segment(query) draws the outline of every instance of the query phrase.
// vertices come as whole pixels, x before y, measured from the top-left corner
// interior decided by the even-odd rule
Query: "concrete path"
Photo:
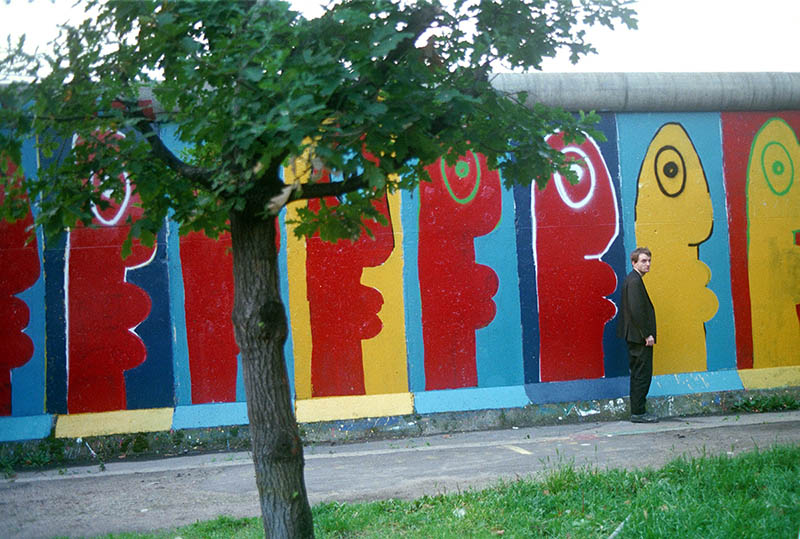
[[[306,448],[306,482],[312,504],[330,501],[346,502],[392,498],[412,498],[487,486],[500,480],[534,476],[565,464],[603,469],[657,467],[677,457],[725,454],[733,455],[777,444],[800,444],[800,411],[752,415],[672,418],[650,426],[625,422],[591,423],[455,434],[341,445],[315,445]],[[171,528],[224,515],[238,517],[260,515],[253,468],[248,452],[197,455],[149,461],[122,461],[107,463],[104,470],[94,466],[21,473],[14,478],[0,481],[0,529],[5,537],[89,536],[126,531],[148,531]]]

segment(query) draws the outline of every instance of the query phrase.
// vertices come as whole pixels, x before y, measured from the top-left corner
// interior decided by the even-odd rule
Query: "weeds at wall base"
[[[507,409],[441,413],[309,423],[300,424],[301,436],[306,444],[348,443],[371,440],[406,438],[460,432],[624,420],[628,419],[628,403],[626,398],[537,405]],[[73,465],[98,465],[102,471],[106,463],[127,459],[154,459],[198,453],[250,450],[249,426],[244,425],[235,426],[74,438],[57,438],[52,434],[44,439],[19,442],[0,442],[0,473],[7,477],[13,477],[15,471],[30,469],[49,469]],[[650,411],[662,417],[690,416],[772,412],[800,409],[800,387],[774,390],[733,391],[651,398],[647,400]]]

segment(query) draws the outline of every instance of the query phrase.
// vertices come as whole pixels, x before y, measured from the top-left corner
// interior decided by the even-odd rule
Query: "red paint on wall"
[[[230,234],[226,233],[214,240],[197,231],[183,237],[180,244],[181,262],[184,285],[185,312],[192,398],[192,403],[232,402],[236,400],[237,359],[238,349],[235,340],[231,316],[234,298],[233,265]]]
[[[67,259],[68,367],[68,409],[70,413],[95,412],[126,409],[126,398],[124,372],[143,363],[146,358],[146,347],[133,330],[149,315],[151,304],[148,294],[136,285],[126,282],[126,269],[148,262],[156,247],[148,248],[134,240],[131,255],[124,261],[121,256],[121,247],[129,232],[129,226],[121,224],[130,216],[133,221],[142,215],[137,196],[126,196],[126,200],[120,202],[109,200],[110,206],[104,210],[96,209],[94,223],[97,228],[77,227],[69,232]],[[130,195],[133,186],[126,185],[126,194]],[[92,183],[97,184],[97,178],[92,178]],[[126,178],[120,177],[121,182],[126,183]]]
[[[490,233],[499,223],[502,209],[500,174],[488,170],[484,155],[470,153],[453,166],[447,166],[441,159],[428,168],[432,181],[420,183],[420,201],[418,263],[424,344],[426,389],[430,390],[476,386],[478,382],[476,360],[476,329],[486,327],[495,317],[496,307],[492,298],[497,293],[499,282],[496,274],[490,267],[475,263],[474,238]]]
[[[25,302],[15,296],[35,284],[40,274],[40,265],[36,238],[26,245],[29,227],[33,224],[33,216],[29,211],[26,217],[14,223],[0,220],[0,322],[0,379],[0,416],[7,416],[12,414],[11,405],[12,401],[11,370],[25,365],[32,357],[34,350],[34,342],[22,331],[28,326],[30,315],[29,309]],[[3,173],[8,176],[14,174],[17,169],[16,165],[9,163]],[[0,187],[0,204],[3,204],[5,194]]]
[[[542,382],[597,378],[604,376],[603,346],[602,340],[605,325],[616,313],[616,307],[606,296],[614,292],[617,282],[613,269],[599,259],[616,236],[618,228],[618,213],[615,194],[607,168],[598,147],[589,139],[579,146],[570,145],[566,150],[563,136],[549,136],[548,143],[568,156],[584,159],[578,184],[572,186],[565,178],[553,177],[544,191],[534,188],[536,233],[536,262],[540,333],[540,378]]]
[[[363,268],[379,266],[388,259],[394,248],[394,235],[387,202],[385,198],[373,204],[389,222],[385,227],[372,220],[366,223],[374,238],[363,233],[357,241],[341,240],[335,243],[325,242],[316,234],[307,240],[306,270],[312,344],[311,373],[312,397],[326,396],[359,395],[365,394],[361,340],[377,337],[382,329],[382,323],[378,315],[383,304],[383,297],[379,291],[361,284]],[[319,211],[321,205],[318,200],[310,200],[307,206],[313,211]],[[328,198],[324,200],[329,207],[335,207],[338,203],[335,198]],[[324,172],[320,182],[330,181],[329,172]]]

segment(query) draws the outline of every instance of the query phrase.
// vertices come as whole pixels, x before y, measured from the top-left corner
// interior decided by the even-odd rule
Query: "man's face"
[[[632,265],[639,273],[643,275],[649,272],[651,263],[651,257],[645,254],[640,253],[637,261]]]

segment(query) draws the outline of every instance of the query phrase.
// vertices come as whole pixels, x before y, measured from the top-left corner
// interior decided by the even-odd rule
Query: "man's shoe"
[[[630,419],[631,423],[656,423],[659,421],[658,417],[647,413],[643,414],[631,414]]]

